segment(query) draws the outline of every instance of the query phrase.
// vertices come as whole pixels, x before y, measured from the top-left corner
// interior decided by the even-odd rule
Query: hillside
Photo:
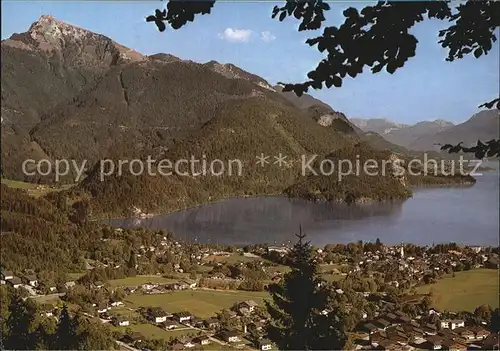
[[[27,178],[20,174],[20,162],[26,158],[69,159],[78,163],[87,162],[87,178],[78,186],[56,196],[69,196],[71,206],[90,203],[93,216],[128,215],[134,206],[146,211],[169,211],[234,196],[282,194],[295,185],[328,187],[331,194],[328,198],[345,201],[345,184],[336,184],[326,177],[315,179],[301,176],[301,157],[333,154],[338,157],[352,157],[352,150],[358,150],[364,158],[387,148],[363,144],[363,148],[353,149],[360,141],[358,128],[351,124],[344,114],[308,95],[298,98],[269,85],[265,79],[234,66],[213,61],[201,64],[162,53],[144,56],[105,37],[43,15],[25,34],[17,34],[2,43],[7,64],[22,75],[26,70],[25,80],[16,81],[15,75],[2,76],[2,97],[7,103],[2,113],[2,176],[38,182],[50,182],[54,176]],[[101,180],[99,160],[106,159],[129,161],[135,159],[145,161],[148,156],[154,160],[176,161],[203,158],[209,163],[215,159],[227,166],[231,160],[241,162],[241,174],[200,175],[192,167],[186,176],[176,172],[171,175],[132,175],[128,166]],[[350,182],[350,197],[383,200],[399,198],[408,192],[393,178],[376,177]],[[269,156],[269,164],[262,167],[256,164],[256,155]],[[286,162],[281,167],[273,163],[280,154],[286,156]],[[383,153],[383,158],[395,151],[389,143],[390,151]],[[70,173],[65,181],[72,181],[75,175]],[[31,94],[35,97],[24,105]]]
[[[3,176],[21,179],[21,162],[27,158],[50,158],[43,150],[43,146],[32,142],[29,132],[42,118],[59,105],[64,105],[86,86],[90,86],[110,68],[124,63],[140,61],[146,58],[142,55],[122,46],[104,36],[59,21],[50,16],[43,16],[34,23],[27,32],[13,35],[8,39],[1,42],[2,71],[1,83],[2,87],[1,96],[2,105],[1,110],[2,127],[1,138],[1,156]]]
[[[230,63],[222,64],[216,61],[210,61],[206,63],[205,62],[204,66],[215,72],[220,74],[230,79],[240,79],[244,80],[249,81],[261,87],[274,92],[277,91],[264,79],[254,74],[248,72]]]
[[[36,199],[28,195],[24,191],[17,189],[11,189],[1,184],[1,211],[2,243],[1,247],[2,265],[12,269],[31,268],[57,272],[61,270],[80,269],[84,266],[80,259],[82,250],[89,246],[89,235],[82,236],[77,227],[69,222],[66,214],[47,200],[40,198]]]
[[[176,140],[181,139],[200,128],[215,116],[215,110],[219,104],[226,100],[240,96],[252,96],[253,86],[245,81],[228,79],[207,69],[200,65],[181,62],[167,62],[157,60],[124,65],[112,69],[94,86],[76,95],[72,102],[56,110],[33,129],[32,138],[54,157],[67,157],[81,161],[86,158],[91,164],[104,157],[133,157],[147,154],[156,148],[169,148]]]
[[[276,85],[272,88],[279,94],[298,108],[307,111],[308,115],[321,124],[325,126],[333,125],[338,130],[348,133],[361,135],[363,131],[350,121],[344,113],[334,110],[332,107],[320,100],[315,98],[308,94],[303,94],[299,97],[293,92],[284,92],[282,85]]]
[[[244,196],[268,194],[281,194],[286,187],[292,185],[300,174],[302,155],[323,154],[352,144],[351,138],[322,126],[307,118],[297,110],[263,98],[256,97],[251,99],[235,99],[221,104],[217,111],[217,117],[208,122],[199,132],[175,144],[171,149],[164,152],[161,157],[170,160],[188,159],[193,156],[200,161],[204,156],[208,163],[206,175],[192,176],[193,173],[203,172],[200,165],[187,176],[173,174],[168,176],[118,177],[111,176],[102,183],[98,178],[97,169],[85,180],[80,189],[92,195],[95,210],[123,215],[134,205],[146,211],[173,210],[233,196]],[[221,177],[210,173],[210,162],[216,159],[222,161],[226,170]],[[256,164],[256,158],[260,153],[270,157],[269,164],[264,167]],[[241,175],[236,174],[240,168],[236,164],[232,174],[229,174],[229,160],[241,160]],[[272,164],[280,153],[286,157],[287,165],[282,167]]]
[[[456,144],[463,141],[464,146],[471,146],[476,144],[478,140],[485,141],[499,138],[499,111],[494,109],[492,110],[483,110],[473,116],[465,122],[443,131],[431,135],[423,136],[417,139],[410,144],[410,148],[416,150],[436,150],[440,147],[435,145],[436,143],[441,144]]]
[[[409,155],[411,152],[402,146],[394,144],[385,139],[383,136],[375,132],[367,132],[360,135],[360,139],[371,145],[374,149],[383,151],[385,150],[389,150],[400,155]]]

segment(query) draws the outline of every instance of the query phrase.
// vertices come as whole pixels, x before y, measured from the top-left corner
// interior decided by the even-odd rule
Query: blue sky
[[[201,16],[178,31],[168,30],[161,34],[153,24],[144,22],[145,16],[153,13],[156,8],[165,6],[159,1],[121,2],[53,2],[38,1],[30,2],[2,1],[2,39],[8,38],[13,33],[26,31],[42,14],[50,14],[58,19],[105,35],[122,44],[145,54],[150,54],[162,52],[199,62],[214,60],[224,63],[230,62],[252,73],[258,74],[273,84],[279,81],[294,83],[301,82],[322,57],[318,51],[303,42],[309,37],[313,37],[321,32],[297,32],[298,23],[293,17],[282,22],[271,18],[271,11],[275,3],[216,3],[210,15]],[[461,123],[478,111],[477,105],[498,96],[499,84],[499,46],[498,41],[489,54],[478,59],[470,57],[451,63],[445,61],[446,52],[437,44],[437,32],[446,26],[446,22],[426,21],[416,26],[413,32],[419,40],[417,55],[393,75],[383,72],[373,75],[367,70],[355,79],[345,79],[342,87],[309,92],[314,96],[330,104],[334,109],[346,113],[349,117],[370,118],[386,118],[403,123],[414,123],[421,120],[444,119]],[[326,13],[328,25],[338,25],[343,18],[342,11],[349,6],[361,7],[367,3],[331,2],[332,9]]]

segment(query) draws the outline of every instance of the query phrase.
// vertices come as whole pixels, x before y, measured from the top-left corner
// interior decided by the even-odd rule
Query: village
[[[290,248],[286,246],[213,247],[180,242],[158,232],[148,244],[138,240],[128,259],[123,259],[123,251],[106,249],[106,245],[117,238],[103,240],[103,252],[87,260],[87,272],[69,275],[75,279],[44,279],[44,275],[28,269],[18,272],[1,269],[1,283],[17,290],[22,290],[26,298],[31,298],[40,303],[45,318],[57,318],[63,304],[67,304],[72,311],[99,320],[110,328],[118,344],[129,349],[158,349],[160,344],[169,349],[252,349],[265,350],[276,349],[265,333],[267,321],[266,303],[269,299],[266,286],[280,281],[289,269],[287,265],[287,254]],[[466,275],[486,274],[493,278],[498,268],[498,249],[486,247],[459,247],[454,244],[441,244],[430,247],[420,247],[410,244],[385,246],[377,240],[376,244],[368,243],[334,244],[316,249],[316,258],[322,270],[322,275],[335,297],[335,305],[322,313],[332,313],[337,309],[348,314],[347,327],[352,349],[407,350],[419,349],[437,350],[493,349],[498,343],[498,335],[489,331],[488,317],[476,315],[479,306],[489,304],[490,310],[498,308],[498,275],[492,299],[472,301],[469,309],[437,309],[434,303],[440,292],[432,290],[443,281],[452,281]],[[115,235],[121,235],[122,230],[116,230]]]

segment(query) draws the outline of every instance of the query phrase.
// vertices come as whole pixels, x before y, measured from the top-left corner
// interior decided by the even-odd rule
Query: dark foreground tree
[[[273,284],[268,287],[273,302],[265,302],[270,318],[270,322],[267,329],[268,336],[281,350],[323,350],[342,349],[346,341],[346,335],[344,331],[342,315],[331,310],[330,291],[325,287],[326,283],[319,274],[319,267],[314,258],[313,250],[309,242],[304,241],[304,236],[300,230],[297,242],[290,253],[290,261],[291,271],[286,274],[279,284]]]
[[[368,68],[373,73],[378,73],[384,69],[391,74],[403,67],[410,58],[415,56],[418,40],[409,32],[414,25],[427,19],[439,19],[449,24],[439,31],[439,44],[449,52],[445,60],[450,62],[471,55],[478,58],[489,53],[497,39],[495,32],[500,26],[500,1],[480,1],[471,0],[464,2],[457,2],[452,6],[450,1],[387,2],[382,0],[375,5],[366,6],[360,11],[352,7],[347,8],[343,13],[345,20],[340,26],[329,26],[324,28],[322,35],[308,39],[305,43],[328,55],[307,75],[309,80],[296,84],[285,84],[284,91],[294,91],[299,97],[310,88],[318,89],[342,86],[343,80],[347,75],[354,78]],[[156,10],[154,15],[148,16],[145,20],[155,23],[160,31],[165,31],[168,25],[175,30],[194,20],[197,15],[210,14],[216,1],[189,1],[169,0],[165,10]],[[300,21],[299,31],[320,29],[325,21],[325,12],[330,10],[330,6],[322,0],[287,0],[283,7],[275,6],[271,16],[282,21],[290,15]],[[495,139],[484,143],[479,142],[474,148],[465,148],[460,145],[445,145],[441,148],[451,153],[460,151],[475,154],[479,159],[485,156],[494,157],[499,155],[499,140]],[[497,95],[493,100],[479,106],[500,109],[500,99]]]
[[[113,348],[113,341],[111,333],[107,326],[103,325],[99,322],[89,320],[85,317],[77,316],[71,318],[66,304],[63,308],[57,322],[53,317],[45,317],[36,302],[32,299],[23,299],[16,289],[0,285],[1,309],[0,349],[19,350],[43,350],[47,349],[64,350],[107,350]]]

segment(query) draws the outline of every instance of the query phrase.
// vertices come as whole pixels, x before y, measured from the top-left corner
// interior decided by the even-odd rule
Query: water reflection
[[[155,229],[169,229],[183,239],[196,238],[201,242],[232,244],[265,243],[288,243],[300,224],[309,232],[329,228],[333,228],[340,231],[356,225],[357,221],[372,217],[380,217],[386,222],[394,219],[401,214],[402,203],[368,204],[358,205],[330,204],[319,204],[297,199],[290,199],[283,197],[260,197],[258,198],[232,199],[218,203],[206,205],[166,215],[162,215],[144,219],[137,218],[111,221],[112,225],[123,227],[143,227]]]
[[[311,241],[320,246],[330,243],[346,243],[361,240],[374,242],[378,236],[384,243],[412,242],[423,245],[453,241],[459,243],[479,245],[498,245],[499,221],[499,175],[495,172],[489,172],[477,178],[477,183],[471,188],[435,188],[417,189],[412,198],[402,203],[383,203],[347,206],[342,204],[319,204],[297,199],[292,200],[282,197],[240,198],[146,219],[129,219],[108,221],[112,225],[122,227],[142,227],[171,230],[180,238],[213,243],[241,245],[255,243],[280,244],[295,240],[294,235],[300,223]]]

